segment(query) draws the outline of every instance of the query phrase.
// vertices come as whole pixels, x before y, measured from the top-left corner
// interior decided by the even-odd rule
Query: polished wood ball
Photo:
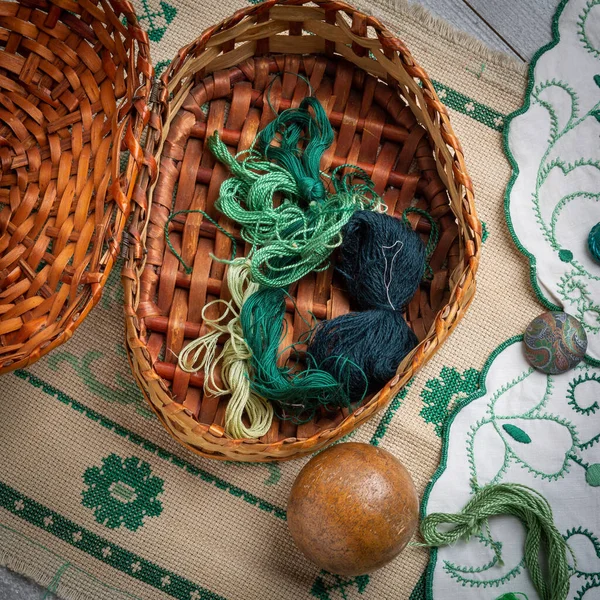
[[[313,457],[300,472],[292,488],[288,503],[287,520],[292,537],[302,552],[320,567],[332,573],[348,576],[362,575],[384,566],[401,552],[414,534],[418,524],[419,501],[411,476],[403,465],[389,452],[368,444],[358,443],[343,443],[331,447]]]

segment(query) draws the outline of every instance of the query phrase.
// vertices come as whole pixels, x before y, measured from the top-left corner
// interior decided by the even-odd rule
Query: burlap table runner
[[[116,270],[103,299],[71,341],[29,370],[3,376],[0,391],[0,562],[55,591],[60,597],[73,600],[126,598],[195,600],[220,598],[249,600],[292,599],[402,599],[419,597],[419,581],[427,561],[427,551],[410,548],[389,566],[367,577],[341,578],[322,573],[299,554],[287,533],[285,507],[291,484],[305,460],[275,465],[243,465],[202,460],[176,445],[146,406],[132,379],[123,350],[123,326],[120,287]],[[502,118],[520,106],[525,86],[525,68],[508,58],[488,51],[473,39],[456,32],[418,7],[409,8],[392,0],[356,0],[359,7],[380,17],[400,36],[435,81],[440,97],[448,105],[475,186],[478,209],[487,234],[478,279],[478,292],[468,314],[439,353],[388,408],[353,435],[353,439],[386,447],[405,463],[421,493],[439,461],[441,424],[455,401],[475,388],[478,373],[493,348],[522,329],[541,309],[530,289],[527,260],[515,249],[504,220],[503,194],[511,172],[502,150]],[[152,42],[152,55],[158,70],[201,30],[242,6],[244,0],[139,0],[134,3]]]

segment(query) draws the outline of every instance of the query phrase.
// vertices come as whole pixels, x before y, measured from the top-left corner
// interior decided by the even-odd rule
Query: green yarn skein
[[[481,533],[482,527],[486,527],[489,518],[502,515],[511,515],[519,519],[527,530],[524,553],[525,563],[534,586],[542,600],[567,600],[571,571],[567,558],[568,553],[572,553],[566,541],[554,523],[552,511],[549,503],[538,491],[515,482],[485,486],[478,491],[459,514],[431,513],[422,520],[420,530],[426,544],[412,544],[418,546],[439,547],[453,544],[461,539],[466,540]],[[493,541],[493,547],[499,564],[503,564],[501,557],[501,544]],[[539,562],[542,555],[548,561],[547,569],[543,569]],[[445,526],[443,530],[438,529],[440,525]]]
[[[341,230],[357,209],[378,209],[382,204],[368,175],[356,166],[344,165],[334,170],[331,176],[334,194],[324,188],[319,167],[323,154],[333,141],[333,131],[323,107],[316,98],[308,97],[303,100],[299,108],[285,110],[258,135],[253,148],[233,157],[216,132],[208,139],[208,146],[215,158],[229,168],[232,176],[222,184],[216,206],[226,216],[242,226],[241,237],[253,247],[250,258],[252,281],[268,288],[285,288],[309,273],[327,268],[327,262],[333,250],[342,243]],[[304,149],[299,148],[304,140],[308,140]],[[357,175],[362,181],[354,184]],[[346,168],[346,173],[339,175]]]

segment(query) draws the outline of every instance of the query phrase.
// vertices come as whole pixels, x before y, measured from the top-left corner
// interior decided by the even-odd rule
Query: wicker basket
[[[440,346],[464,314],[474,293],[482,231],[474,209],[472,188],[459,143],[450,126],[447,112],[428,77],[403,44],[376,20],[339,1],[270,0],[243,10],[208,30],[178,54],[154,91],[146,153],[155,156],[142,168],[129,236],[129,256],[123,272],[127,344],[133,372],[147,399],[169,432],[189,449],[208,457],[252,462],[289,459],[312,453],[343,437],[384,407]],[[203,373],[191,375],[178,368],[177,356],[187,342],[207,332],[200,315],[205,302],[228,295],[223,263],[213,262],[208,254],[229,258],[231,241],[197,213],[182,216],[171,223],[170,239],[194,272],[187,276],[166,244],[163,228],[172,211],[201,208],[236,236],[237,228],[214,208],[221,184],[229,175],[205,147],[207,136],[217,129],[232,151],[248,148],[258,131],[275,116],[266,101],[266,88],[276,111],[298,104],[310,90],[298,73],[309,79],[315,95],[325,107],[338,136],[320,165],[325,172],[343,163],[357,164],[370,174],[390,213],[399,217],[415,198],[416,206],[427,209],[440,226],[441,238],[430,263],[435,273],[432,282],[423,284],[408,307],[406,317],[421,343],[400,365],[396,376],[377,394],[367,399],[356,411],[321,412],[310,422],[299,425],[276,419],[270,431],[259,440],[231,439],[224,434],[223,421],[227,399],[202,395]],[[299,313],[289,312],[286,345],[306,332],[309,314],[328,319],[349,311],[348,301],[332,270],[303,278],[294,290]],[[430,226],[427,220],[412,214],[411,223],[426,239]]]
[[[66,341],[98,300],[119,249],[121,236],[129,213],[131,189],[142,154],[137,141],[143,129],[152,71],[148,56],[148,37],[140,28],[130,2],[123,0],[25,0],[0,3],[0,326],[0,373],[29,365],[60,344]],[[132,152],[124,173],[120,175],[121,139]]]

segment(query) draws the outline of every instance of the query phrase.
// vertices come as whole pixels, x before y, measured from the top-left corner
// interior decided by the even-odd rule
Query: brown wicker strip
[[[0,4],[0,373],[28,365],[67,340],[98,300],[117,255],[124,226],[129,215],[132,185],[144,155],[137,141],[149,116],[146,104],[153,72],[148,53],[148,37],[140,28],[131,3],[126,0],[24,0]],[[120,156],[122,147],[132,151],[124,172],[120,175]]]
[[[414,60],[405,46],[376,20],[339,1],[269,0],[243,10],[208,30],[180,52],[161,79],[153,99],[145,162],[134,196],[135,205],[130,232],[129,256],[123,272],[128,350],[135,378],[168,431],[189,449],[208,457],[248,461],[283,460],[311,453],[349,433],[386,404],[437,349],[460,320],[473,297],[481,240],[481,227],[474,208],[472,188],[459,143],[429,78]],[[312,90],[326,109],[337,137],[323,158],[321,168],[326,172],[343,163],[357,164],[368,172],[388,207],[388,213],[399,217],[409,205],[426,209],[437,222],[442,236],[432,259],[433,281],[424,282],[408,307],[406,317],[422,343],[399,366],[397,376],[353,413],[322,410],[311,422],[300,425],[275,420],[269,433],[259,440],[230,439],[224,434],[223,423],[227,397],[212,397],[203,393],[204,374],[186,374],[177,365],[178,355],[187,342],[206,332],[201,309],[211,300],[228,297],[224,264],[211,260],[210,253],[228,259],[232,241],[197,213],[182,215],[170,225],[170,239],[193,271],[187,276],[165,242],[164,226],[172,211],[202,209],[239,240],[239,230],[214,208],[221,184],[229,173],[214,160],[205,141],[216,129],[233,153],[248,148],[259,130],[275,117],[266,96],[276,111],[297,105]],[[309,317],[331,318],[351,310],[341,283],[332,269],[305,277],[292,289],[297,309],[288,305],[285,347],[305,334]],[[431,225],[415,213],[408,218],[426,242]]]

